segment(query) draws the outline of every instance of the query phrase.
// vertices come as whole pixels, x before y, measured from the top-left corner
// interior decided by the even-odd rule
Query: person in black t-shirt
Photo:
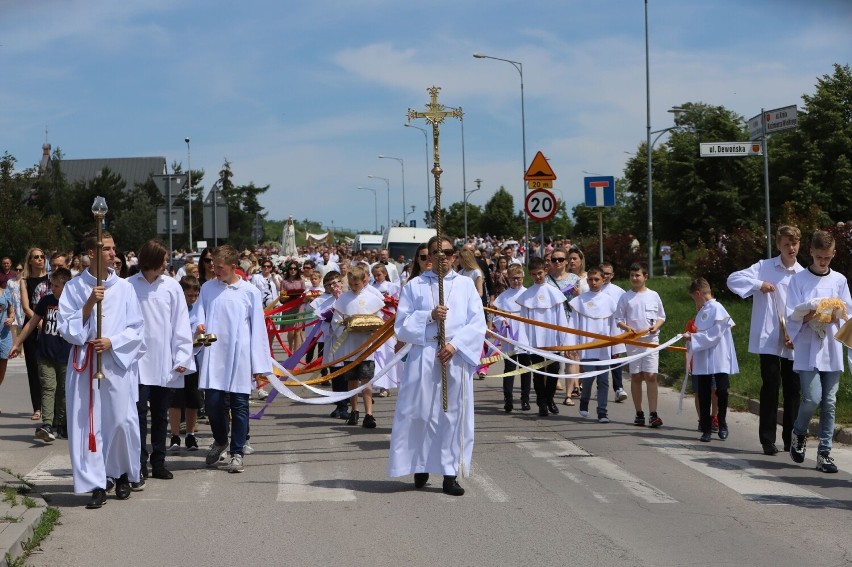
[[[33,309],[34,315],[20,332],[10,352],[10,357],[17,356],[24,341],[42,323],[38,336],[36,357],[41,388],[41,411],[42,424],[37,427],[35,437],[49,444],[59,436],[67,439],[65,400],[65,375],[71,347],[59,334],[57,323],[59,299],[66,284],[72,277],[70,270],[66,268],[57,268],[50,277],[51,292],[41,298]]]

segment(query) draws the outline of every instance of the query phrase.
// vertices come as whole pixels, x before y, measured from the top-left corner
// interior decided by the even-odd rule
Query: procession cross
[[[407,115],[409,123],[413,120],[423,118],[432,126],[433,142],[433,165],[432,172],[434,177],[435,195],[435,207],[433,215],[435,222],[437,237],[437,251],[435,255],[437,260],[438,290],[438,304],[444,306],[443,285],[444,271],[443,262],[445,258],[443,247],[440,176],[442,172],[440,165],[439,138],[439,126],[448,117],[461,119],[463,115],[461,107],[450,110],[446,110],[444,105],[438,103],[438,94],[441,87],[433,86],[427,90],[431,97],[425,112],[419,112],[409,109]],[[442,403],[444,412],[448,411],[448,395],[446,371],[446,365],[441,364]],[[439,353],[445,346],[446,342],[444,320],[438,320],[438,349]]]

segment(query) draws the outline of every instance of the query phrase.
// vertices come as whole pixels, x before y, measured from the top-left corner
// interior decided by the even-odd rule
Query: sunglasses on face
[[[274,266],[270,265],[263,265],[263,268],[270,268],[270,269]]]
[[[213,263],[213,261],[212,257],[205,257],[207,258],[203,258],[203,262],[208,263]]]
[[[568,258],[560,257],[558,258],[552,258],[551,261],[554,262],[561,263],[566,261],[567,259]]]
[[[428,255],[426,254],[420,254],[419,256],[419,260],[424,261],[428,260]]]
[[[45,257],[42,253],[42,255],[37,254],[33,254],[31,257],[31,259],[36,260],[40,259],[44,261]]]
[[[447,256],[451,256],[455,253],[454,249],[450,248],[451,249],[442,249],[443,254]],[[438,254],[438,250],[434,250],[430,252],[433,256]]]

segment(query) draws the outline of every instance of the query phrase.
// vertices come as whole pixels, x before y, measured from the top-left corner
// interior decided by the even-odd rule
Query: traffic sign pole
[[[766,117],[763,107],[761,110],[762,124],[764,167],[765,189],[766,228],[767,255],[767,259],[772,258],[772,235],[771,231],[770,198],[769,175],[768,148],[768,138],[766,128]]]

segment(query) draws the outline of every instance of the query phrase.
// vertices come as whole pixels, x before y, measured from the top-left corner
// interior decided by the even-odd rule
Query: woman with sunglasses
[[[209,280],[215,279],[215,275],[213,271],[213,259],[212,248],[207,247],[203,250],[200,256],[198,268],[199,268],[199,281],[202,285]]]
[[[280,291],[282,295],[286,294],[287,298],[290,299],[301,296],[307,288],[301,274],[301,269],[297,261],[290,260],[285,263],[284,272],[284,278],[282,281]],[[296,351],[302,344],[304,340],[304,333],[302,329],[289,331],[287,335],[288,345],[291,353]],[[282,313],[282,315],[295,314],[300,311],[300,307],[298,307]]]
[[[21,293],[21,305],[25,315],[24,326],[34,316],[33,308],[41,298],[36,291],[40,283],[47,282],[48,278],[45,254],[42,249],[33,247],[27,253],[20,280]],[[36,421],[41,420],[41,388],[36,355],[37,347],[37,333],[32,333],[24,342],[24,352],[33,411],[31,420]],[[48,289],[42,285],[42,289]]]
[[[411,266],[407,280],[408,282],[421,274],[421,273],[432,270],[432,264],[431,259],[428,253],[428,247],[426,243],[422,243],[417,249],[415,253],[415,257],[411,264]]]

